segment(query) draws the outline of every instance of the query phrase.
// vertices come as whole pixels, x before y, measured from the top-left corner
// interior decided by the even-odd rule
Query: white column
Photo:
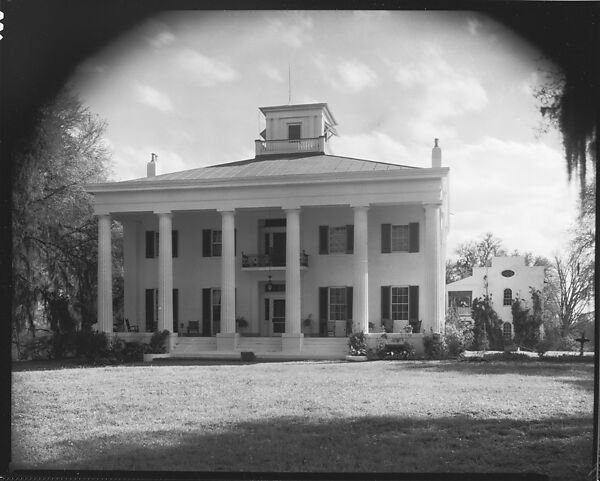
[[[113,333],[112,283],[112,264],[111,241],[111,219],[110,215],[98,215],[98,296],[97,305],[98,311],[97,328],[99,332]]]
[[[299,207],[298,208],[286,209],[286,310],[285,332],[289,334],[301,334],[301,295],[300,272],[300,223],[299,219],[300,211]]]
[[[424,300],[425,312],[424,323],[428,329],[430,326],[436,332],[442,332],[444,324],[444,289],[441,279],[442,271],[440,262],[442,258],[441,249],[441,233],[440,204],[425,204],[425,274],[425,289],[421,294]]]
[[[158,213],[159,225],[159,252],[158,267],[159,271],[158,288],[158,331],[167,330],[173,333],[173,285],[172,240],[172,214],[170,213]]]
[[[124,315],[130,322],[139,326],[140,324],[138,313],[143,311],[138,310],[138,300],[144,297],[140,295],[138,280],[138,253],[140,249],[138,242],[138,238],[139,222],[135,220],[122,221],[123,227],[123,257],[124,279]]]
[[[368,332],[368,225],[368,206],[353,206],[354,212],[354,277],[353,300],[353,331],[360,332]]]
[[[221,333],[235,333],[235,264],[234,239],[235,233],[234,210],[228,210],[226,211],[221,211],[222,219],[222,247],[221,270]]]

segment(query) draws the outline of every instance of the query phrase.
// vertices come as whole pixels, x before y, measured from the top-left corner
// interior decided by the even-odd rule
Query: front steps
[[[179,337],[175,346],[170,355],[170,359],[240,359],[241,352],[253,352],[257,359],[270,360],[343,360],[348,353],[347,337],[326,337],[322,338],[312,337],[304,337],[301,352],[283,352],[282,347],[282,337],[240,337],[237,348],[232,351],[218,351],[215,337]]]

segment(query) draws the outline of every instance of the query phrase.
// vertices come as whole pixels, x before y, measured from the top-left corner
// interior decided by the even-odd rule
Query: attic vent
[[[501,273],[502,277],[508,277],[506,278],[514,276],[515,272],[512,270],[503,270]]]

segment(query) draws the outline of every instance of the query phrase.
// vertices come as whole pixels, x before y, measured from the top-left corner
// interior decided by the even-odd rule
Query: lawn
[[[572,363],[506,362],[475,363],[469,362],[380,361],[365,363],[326,362],[165,364],[161,365],[21,370],[13,373],[12,400],[12,458],[14,468],[53,469],[241,471],[482,472],[535,472],[549,474],[553,480],[583,480],[591,467],[593,390],[593,365]]]

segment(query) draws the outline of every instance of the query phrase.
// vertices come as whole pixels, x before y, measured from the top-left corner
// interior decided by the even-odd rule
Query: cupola
[[[260,133],[261,139],[255,140],[256,156],[261,156],[283,154],[312,154],[324,153],[328,142],[333,135],[337,135],[335,128],[337,124],[327,104],[323,103],[314,103],[312,104],[304,104],[264,107],[259,109],[265,117],[266,128]]]

